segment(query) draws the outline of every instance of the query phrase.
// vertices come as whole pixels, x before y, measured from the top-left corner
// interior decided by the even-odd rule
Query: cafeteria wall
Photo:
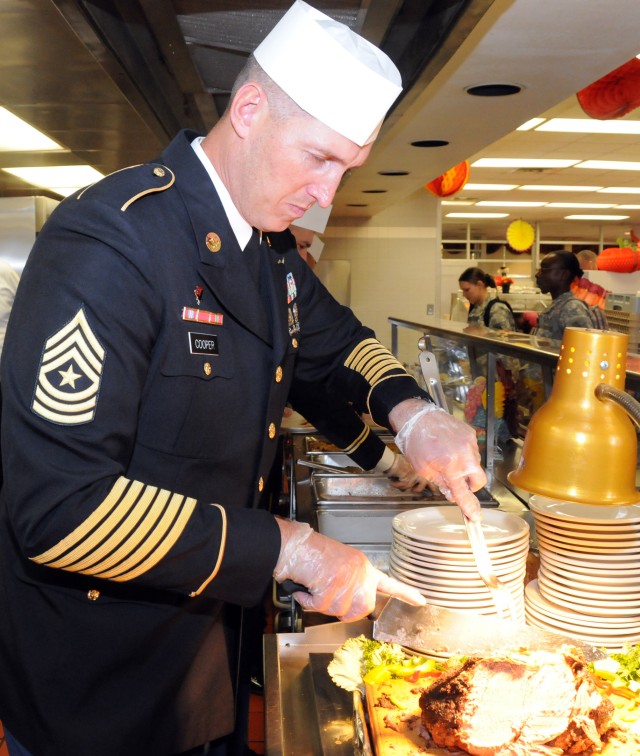
[[[390,316],[422,323],[427,317],[427,307],[433,307],[433,315],[438,316],[442,310],[440,301],[441,251],[440,200],[421,189],[399,204],[388,209],[369,219],[333,218],[322,236],[325,246],[317,270],[324,261],[343,260],[350,262],[350,306],[361,321],[374,329],[380,341],[387,347],[391,348],[391,327],[386,319]],[[410,364],[417,362],[419,332],[402,329],[398,355],[401,361]],[[415,217],[422,217],[421,226],[415,226]]]

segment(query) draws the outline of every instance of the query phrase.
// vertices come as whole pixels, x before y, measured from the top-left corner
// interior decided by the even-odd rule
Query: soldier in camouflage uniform
[[[494,296],[490,289],[495,289],[495,283],[493,278],[478,267],[465,269],[459,279],[459,283],[463,294],[470,304],[468,323],[484,325],[492,329],[516,331],[516,327],[513,313],[507,304],[501,301],[491,304],[494,300]],[[485,312],[490,307],[488,322],[486,322]]]
[[[560,250],[548,254],[543,258],[536,274],[536,282],[542,293],[551,293],[552,303],[544,312],[540,313],[536,335],[556,340],[562,340],[565,327],[576,327],[591,328],[594,324],[588,307],[585,303],[574,296],[570,289],[573,280],[577,277],[581,277],[583,272],[575,255],[571,252],[564,250]]]

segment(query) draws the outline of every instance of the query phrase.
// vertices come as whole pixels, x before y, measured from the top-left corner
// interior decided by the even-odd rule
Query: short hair
[[[487,288],[496,288],[494,278],[479,267],[469,267],[460,276],[458,280],[460,282],[465,282],[473,284],[483,283]]]
[[[285,91],[274,82],[259,64],[252,53],[234,81],[230,95],[228,107],[241,87],[249,81],[253,81],[260,85],[267,94],[270,114],[276,121],[304,114],[308,115]]]

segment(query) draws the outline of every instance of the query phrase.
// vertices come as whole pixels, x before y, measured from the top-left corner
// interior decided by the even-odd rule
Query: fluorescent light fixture
[[[63,147],[3,107],[0,107],[0,151],[43,151],[64,150]]]
[[[619,221],[624,220],[630,217],[627,215],[587,215],[578,214],[572,215],[565,216],[565,219],[570,220],[578,220],[593,221],[597,220],[604,221]]]
[[[524,123],[515,130],[519,131],[528,131],[536,127],[545,122],[545,118],[538,117],[530,119]]]
[[[452,218],[484,219],[499,218],[503,218],[508,217],[509,213],[476,213],[472,212],[464,213],[454,213],[447,213],[445,217]]]
[[[470,206],[475,204],[475,200],[442,200],[441,205],[444,206]]]
[[[619,210],[640,210],[640,205],[634,204],[630,204],[626,205],[620,204],[622,205],[615,205],[614,207]]]
[[[615,206],[614,204],[586,203],[558,202],[551,202],[553,203],[548,203],[547,207],[562,208],[571,208],[594,209],[609,209]]]
[[[94,183],[105,176],[88,165],[70,165],[68,166],[29,167],[5,168],[1,169],[30,184],[44,188],[58,187],[55,191],[60,194],[62,189],[69,189],[71,193],[77,189]]]
[[[560,185],[543,185],[536,184],[532,185],[522,185],[518,188],[523,191],[566,192],[592,192],[601,190],[603,187],[593,186],[582,186]]]
[[[464,187],[465,190],[476,191],[509,191],[517,188],[519,185],[511,184],[496,184],[474,183],[467,183]]]
[[[604,120],[600,120],[584,118],[554,118],[547,121],[538,127],[536,131],[544,131],[570,133],[615,134],[623,134],[636,135],[640,134],[640,121]]]
[[[540,207],[545,205],[547,203],[540,201],[541,202],[533,201],[519,201],[483,200],[476,203],[477,206],[498,207],[520,207],[524,208],[529,207]]]
[[[487,168],[565,168],[573,166],[580,161],[573,159],[523,158],[481,158],[471,164],[472,167]]]
[[[640,194],[640,187],[605,187],[598,190],[598,192],[602,193],[625,194]]]
[[[634,161],[620,161],[598,160],[587,160],[581,162],[573,167],[596,170],[624,170],[631,171],[640,170],[640,162]]]

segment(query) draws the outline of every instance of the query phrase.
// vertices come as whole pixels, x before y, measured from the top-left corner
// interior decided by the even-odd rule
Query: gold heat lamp
[[[579,328],[565,328],[553,387],[548,400],[532,417],[526,434],[518,468],[507,475],[509,481],[521,489],[555,499],[595,505],[624,505],[640,501],[640,495],[635,486],[637,458],[637,439],[634,424],[640,425],[640,404],[624,391],[628,337],[623,333]]]

